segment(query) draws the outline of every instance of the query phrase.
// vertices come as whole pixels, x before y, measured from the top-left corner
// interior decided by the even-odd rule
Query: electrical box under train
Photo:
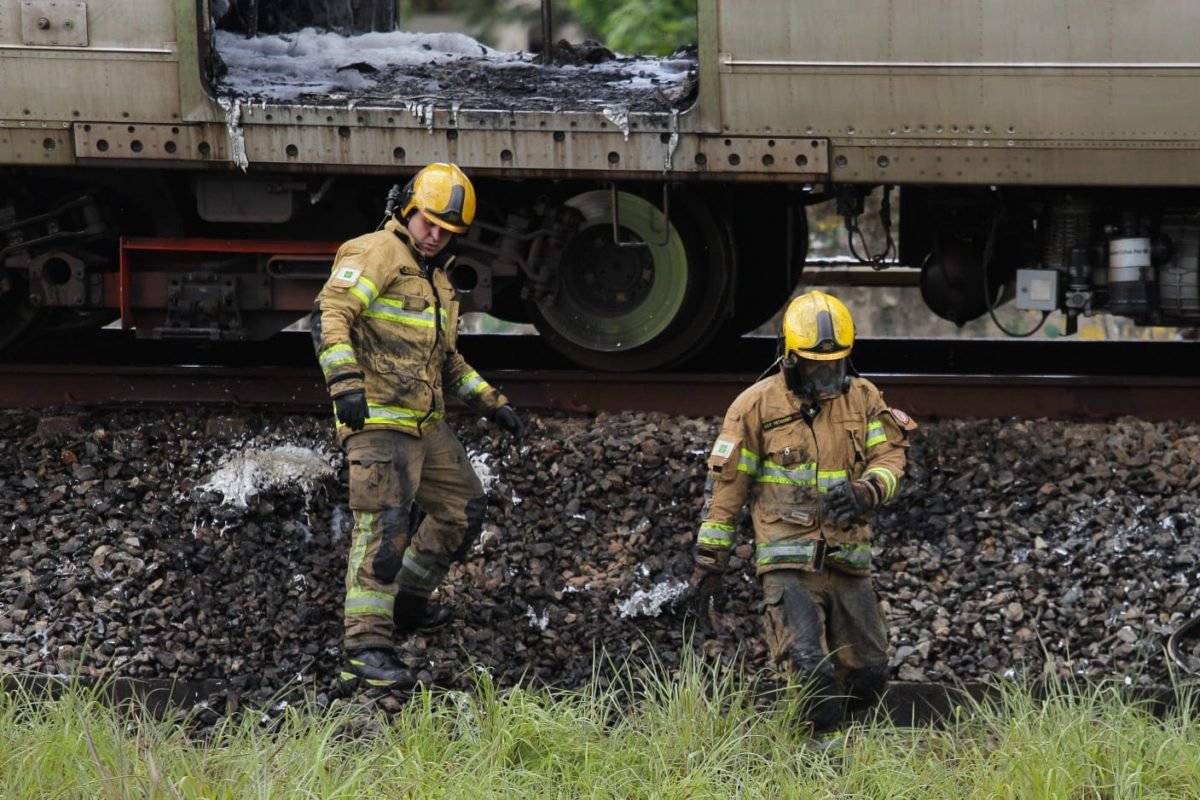
[[[481,202],[478,222],[457,245],[465,307],[535,326],[551,345],[580,365],[617,371],[664,368],[695,361],[708,347],[753,329],[772,316],[799,285],[827,285],[833,272],[808,258],[808,208],[833,199],[852,233],[872,198],[883,198],[885,247],[855,251],[879,282],[918,270],[922,296],[933,314],[962,324],[1005,304],[1078,318],[1108,312],[1145,325],[1190,327],[1200,323],[1200,109],[1179,99],[1200,96],[1200,67],[1191,33],[1200,26],[1200,6],[1186,0],[1099,4],[1077,0],[698,0],[696,45],[666,57],[625,57],[592,43],[559,42],[542,54],[497,52],[459,34],[232,31],[222,20],[230,4],[176,0],[0,0],[0,346],[50,327],[119,324],[145,337],[214,340],[267,338],[306,313],[338,243],[377,224],[388,189],[431,161],[458,162],[476,183]]]

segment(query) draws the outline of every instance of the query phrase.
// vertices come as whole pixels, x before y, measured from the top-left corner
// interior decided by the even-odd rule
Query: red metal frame
[[[118,300],[117,304],[123,329],[134,327],[133,312],[133,271],[129,258],[130,252],[221,253],[294,256],[334,256],[341,242],[273,240],[242,239],[162,238],[121,238],[119,248],[119,270],[117,282]],[[155,272],[160,270],[144,270],[148,272]]]

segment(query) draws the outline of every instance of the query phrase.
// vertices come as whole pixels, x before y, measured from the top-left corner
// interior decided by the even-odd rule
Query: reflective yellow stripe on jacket
[[[392,406],[368,404],[368,413],[365,424],[384,424],[415,428],[421,425],[440,420],[443,416],[442,412],[432,411],[424,411]],[[339,429],[344,426],[338,420],[337,425]]]
[[[363,316],[419,327],[434,328],[435,313],[433,306],[428,306],[422,311],[407,310],[402,302],[386,298],[377,298],[363,312]],[[438,309],[440,316],[440,326],[441,331],[446,331],[446,309]]]

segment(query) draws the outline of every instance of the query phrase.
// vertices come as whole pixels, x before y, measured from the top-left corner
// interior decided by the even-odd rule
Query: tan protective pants
[[[764,635],[774,669],[812,683],[811,721],[817,731],[828,730],[838,726],[846,710],[856,710],[873,704],[886,687],[888,676],[887,633],[871,577],[846,574],[828,567],[818,572],[798,570],[777,570],[760,575],[764,594],[762,621]]]
[[[445,421],[440,419],[418,437],[395,431],[361,431],[345,440],[349,469],[349,503],[354,522],[345,583],[344,621],[346,650],[392,647],[394,620],[415,608],[421,608],[445,576],[454,560],[463,558],[480,533],[485,505],[484,490],[459,440]],[[417,515],[414,503],[425,516],[412,532]]]

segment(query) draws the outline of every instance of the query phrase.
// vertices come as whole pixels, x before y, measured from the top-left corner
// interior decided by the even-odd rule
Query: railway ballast
[[[257,702],[288,688],[329,689],[338,666],[340,598],[349,514],[326,416],[129,409],[107,412],[68,411],[56,416],[18,409],[0,414],[0,670],[220,683],[226,696]],[[1164,648],[1169,633],[1193,614],[1200,597],[1200,534],[1193,511],[1200,499],[1200,425],[1123,419],[1110,423],[955,419],[924,424],[911,452],[912,469],[901,497],[877,516],[878,587],[885,602],[895,680],[934,682],[1052,674],[1157,686],[1169,680]],[[460,416],[455,421],[489,491],[489,507],[482,542],[452,573],[440,599],[455,612],[451,626],[403,645],[400,652],[426,680],[447,687],[465,687],[472,669],[488,670],[502,686],[526,679],[574,688],[594,677],[593,655],[656,657],[673,666],[685,644],[672,600],[691,567],[691,545],[716,418],[640,413],[536,416],[519,451],[490,438],[486,428]],[[727,612],[716,615],[698,643],[711,658],[763,663],[750,609],[759,599],[749,574],[731,578]]]

